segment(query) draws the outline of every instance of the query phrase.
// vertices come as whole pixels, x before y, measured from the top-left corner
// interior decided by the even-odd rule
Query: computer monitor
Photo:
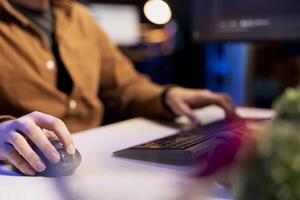
[[[193,27],[192,34],[194,40],[199,42],[208,41],[287,41],[300,40],[300,0],[218,0],[194,0],[193,12]]]

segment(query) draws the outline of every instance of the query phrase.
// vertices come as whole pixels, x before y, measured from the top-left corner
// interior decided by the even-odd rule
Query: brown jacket
[[[164,88],[150,82],[147,78],[137,73],[129,60],[124,57],[98,26],[86,8],[71,0],[52,0],[53,11],[56,19],[56,33],[60,55],[73,81],[73,90],[69,96],[57,89],[57,73],[54,56],[50,47],[49,42],[38,27],[12,7],[7,0],[0,0],[0,115],[9,115],[17,117],[33,111],[40,111],[61,118],[72,132],[83,130],[99,126],[102,120],[104,111],[103,101],[117,114],[131,116],[143,115],[156,117],[167,115],[167,111],[163,107],[160,97]]]

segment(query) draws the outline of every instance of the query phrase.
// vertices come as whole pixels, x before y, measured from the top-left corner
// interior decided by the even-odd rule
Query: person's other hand
[[[177,115],[183,115],[188,117],[194,124],[199,124],[199,122],[192,110],[193,109],[199,108],[214,104],[219,106],[223,108],[228,116],[235,115],[235,110],[231,99],[228,95],[221,93],[213,93],[208,90],[190,89],[178,87],[174,87],[169,89],[165,97],[165,102],[173,112]]]
[[[38,112],[34,112],[17,119],[5,122],[0,124],[0,159],[9,162],[26,175],[34,175],[38,172],[44,171],[46,166],[41,159],[33,150],[29,144],[28,139],[37,145],[51,163],[55,163],[59,162],[60,158],[59,154],[52,144],[50,143],[49,139],[53,138],[58,139],[62,142],[66,150],[70,154],[75,154],[75,147],[70,133],[63,122],[55,117]]]

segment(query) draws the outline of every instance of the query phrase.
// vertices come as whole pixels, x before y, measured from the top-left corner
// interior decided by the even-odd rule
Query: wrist
[[[168,103],[169,95],[170,95],[170,91],[171,91],[175,88],[179,86],[174,85],[170,85],[166,87],[161,96],[161,99],[163,107],[170,113],[171,113],[173,117],[176,117],[177,116],[171,108]]]

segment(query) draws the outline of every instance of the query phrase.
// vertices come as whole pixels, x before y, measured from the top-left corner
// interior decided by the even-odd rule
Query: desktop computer
[[[300,0],[253,0],[249,1],[231,0],[194,0],[193,25],[192,35],[194,40],[198,42],[217,41],[284,41],[300,40],[300,26],[299,22],[300,18]]]
[[[265,108],[270,108],[274,100],[288,87],[294,87],[299,84],[297,62],[296,58],[299,54],[300,24],[298,23],[300,18],[300,1],[294,0],[265,0],[261,1],[257,0],[248,1],[230,0],[192,0],[193,4],[191,18],[192,22],[191,35],[192,41],[197,44],[204,45],[205,49],[205,87],[213,91],[221,91],[230,94],[237,105],[253,105]]]

